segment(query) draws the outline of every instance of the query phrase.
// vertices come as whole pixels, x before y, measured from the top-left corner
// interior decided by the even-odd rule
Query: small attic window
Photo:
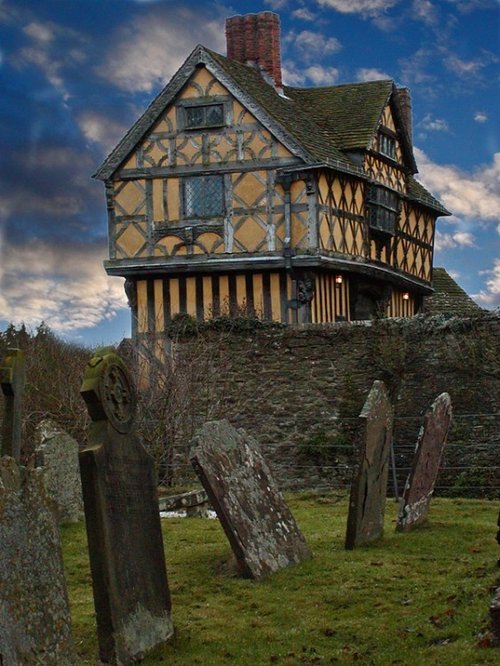
[[[379,135],[379,152],[392,159],[396,159],[396,143],[395,138],[385,133],[381,132]]]
[[[215,104],[186,106],[184,110],[185,112],[185,129],[193,129],[209,127],[219,127],[224,125],[224,105],[221,103]]]

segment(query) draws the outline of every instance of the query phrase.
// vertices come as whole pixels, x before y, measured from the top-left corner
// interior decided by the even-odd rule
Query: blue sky
[[[90,179],[93,172],[198,43],[225,54],[224,20],[231,15],[274,9],[281,17],[283,74],[287,85],[310,86],[389,78],[411,88],[414,114],[414,144],[420,179],[454,214],[439,221],[434,265],[445,267],[480,305],[489,308],[500,307],[500,214],[499,65],[500,4],[495,0],[281,0],[179,2],[165,0],[0,0],[0,125],[2,141],[0,156],[0,331],[11,321],[35,327],[43,319],[54,331],[70,339],[91,344],[117,341],[129,333],[129,314],[120,278],[107,278],[101,264],[107,253],[105,200],[102,183]]]

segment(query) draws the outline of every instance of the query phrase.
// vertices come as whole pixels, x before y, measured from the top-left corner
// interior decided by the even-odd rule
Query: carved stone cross
[[[143,657],[150,649],[166,641],[172,634],[171,606],[165,564],[158,504],[156,477],[153,460],[143,447],[135,432],[136,395],[133,383],[125,364],[111,347],[97,350],[87,366],[81,391],[92,420],[88,435],[88,446],[80,452],[80,465],[101,661],[127,665]]]
[[[0,452],[2,456],[7,455],[12,457],[18,462],[20,461],[21,445],[22,402],[25,379],[24,352],[19,349],[9,349],[0,369],[0,382],[4,398],[4,414],[0,444]]]

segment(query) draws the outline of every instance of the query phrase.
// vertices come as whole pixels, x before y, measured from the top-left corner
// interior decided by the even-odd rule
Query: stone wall
[[[179,338],[175,347],[178,368],[183,358],[196,355],[198,365],[203,368],[196,377],[197,390],[192,392],[194,421],[202,422],[207,413],[216,418],[227,417],[235,427],[243,427],[260,442],[278,480],[284,487],[309,487],[349,483],[352,446],[359,412],[373,381],[380,378],[386,382],[395,407],[395,425],[394,438],[400,488],[404,482],[425,411],[440,392],[447,391],[452,399],[454,417],[444,467],[437,484],[442,492],[452,492],[461,487],[461,494],[494,494],[499,492],[498,470],[491,467],[498,464],[498,371],[500,320],[499,314],[488,313],[469,319],[445,319],[441,317],[419,317],[409,320],[383,320],[356,324],[345,323],[297,328],[268,325],[233,325],[229,332],[213,325]],[[185,460],[186,440],[176,440],[176,459],[181,465]]]

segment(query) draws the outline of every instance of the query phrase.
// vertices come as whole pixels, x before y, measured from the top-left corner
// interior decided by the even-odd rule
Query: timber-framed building
[[[365,319],[377,315],[409,317],[421,311],[426,296],[432,293],[433,246],[437,216],[450,214],[414,177],[417,170],[412,147],[410,92],[388,80],[314,88],[284,87],[281,77],[279,19],[275,13],[267,12],[229,18],[226,23],[227,57],[199,45],[105,161],[95,176],[105,182],[109,223],[109,260],[104,263],[108,274],[123,276],[133,315],[133,336],[162,333],[177,313],[187,313],[202,320],[226,313],[251,312],[264,319],[290,323],[317,323]]]

